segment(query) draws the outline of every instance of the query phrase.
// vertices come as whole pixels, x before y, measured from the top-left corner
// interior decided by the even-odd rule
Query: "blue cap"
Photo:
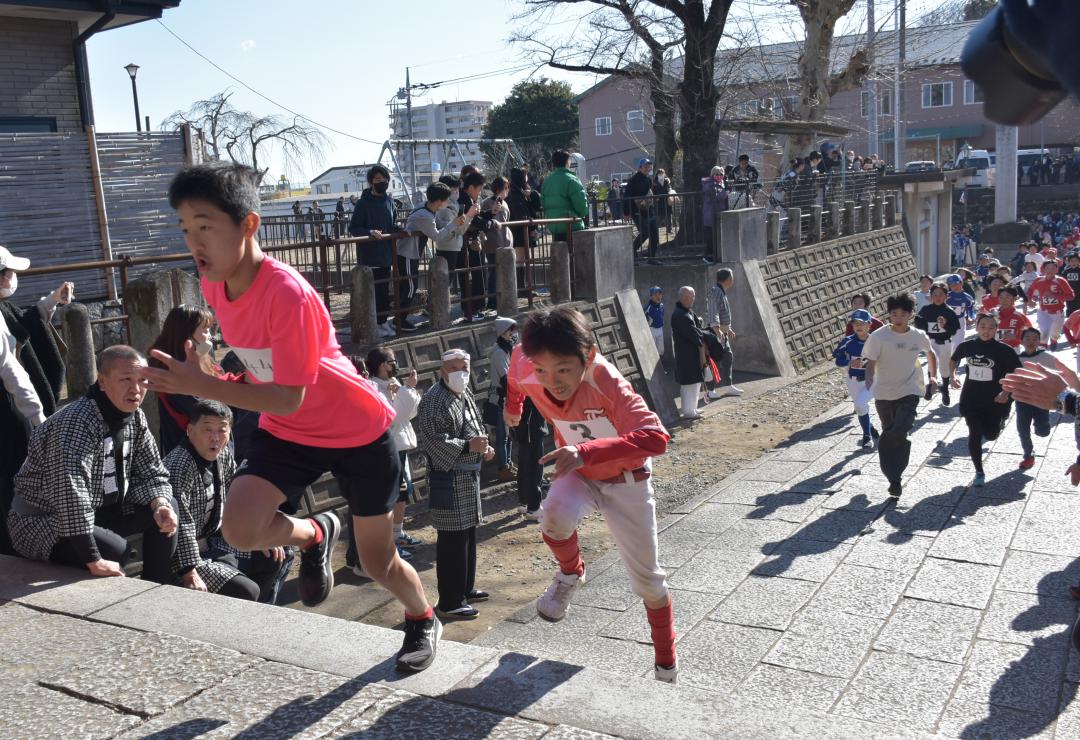
[[[648,291],[649,295],[651,296],[657,293],[662,293],[663,291],[662,287],[658,286],[651,286]]]
[[[638,160],[638,166],[639,169],[647,164],[653,164],[653,162],[649,157],[645,157]]]
[[[958,284],[962,284],[963,282],[962,278],[956,274],[951,274],[946,277],[945,282],[950,285]]]
[[[872,321],[872,316],[870,312],[864,309],[856,309],[851,316],[851,321],[859,321],[869,323]]]

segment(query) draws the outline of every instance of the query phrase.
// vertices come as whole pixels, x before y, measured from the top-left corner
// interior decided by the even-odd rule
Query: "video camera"
[[[1080,100],[1080,64],[1076,63],[1075,50],[1076,38],[1080,31],[1080,3],[1073,0],[1000,0],[999,4],[976,26],[966,41],[960,63],[965,74],[982,88],[984,95],[984,111],[987,117],[1000,124],[1016,126],[1029,124],[1039,120],[1071,92]]]

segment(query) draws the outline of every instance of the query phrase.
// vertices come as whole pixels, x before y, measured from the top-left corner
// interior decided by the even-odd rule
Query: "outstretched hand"
[[[156,349],[150,351],[150,356],[165,365],[165,369],[145,367],[141,370],[142,377],[148,384],[150,389],[159,393],[189,395],[197,396],[206,394],[200,392],[206,379],[210,377],[202,368],[192,341],[188,340],[184,343],[185,358],[181,360],[173,357],[166,353]]]
[[[576,446],[565,446],[557,449],[541,457],[538,462],[542,465],[553,461],[555,464],[554,470],[551,476],[551,480],[554,480],[581,467],[585,464],[583,459]]]
[[[1014,371],[1001,380],[1001,387],[1010,392],[1014,399],[1042,409],[1052,410],[1056,408],[1058,395],[1070,385],[1061,370],[1051,370],[1035,363],[1025,363],[1022,368]]]

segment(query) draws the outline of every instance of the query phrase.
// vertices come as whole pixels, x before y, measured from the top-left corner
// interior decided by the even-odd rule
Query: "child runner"
[[[877,430],[872,427],[869,414],[869,404],[873,397],[871,390],[865,386],[865,359],[861,356],[864,344],[869,336],[870,321],[872,317],[868,311],[860,309],[853,312],[851,319],[854,329],[854,333],[843,338],[833,353],[837,366],[848,368],[847,382],[849,395],[853,402],[856,415],[863,433],[860,446],[867,450],[873,448],[873,440],[879,436]]]
[[[994,275],[987,280],[987,292],[983,296],[981,302],[981,312],[988,313],[998,308],[999,305],[998,296],[1000,289],[1004,286],[1006,281],[999,276]]]
[[[1066,265],[1061,271],[1061,276],[1068,282],[1076,297],[1068,301],[1066,307],[1067,314],[1070,315],[1080,308],[1080,255],[1074,252],[1067,255]]]
[[[1017,288],[1007,284],[998,293],[999,306],[997,311],[998,321],[997,339],[1015,349],[1020,346],[1022,333],[1026,329],[1031,327],[1030,320],[1022,313],[1014,308],[1019,292]]]
[[[1036,436],[1047,437],[1050,432],[1049,411],[1017,400],[1016,405],[1016,426],[1022,444],[1023,458],[1019,464],[1020,469],[1030,469],[1035,463],[1031,431],[1033,425]],[[1021,338],[1022,350],[1018,356],[1021,363],[1035,362],[1051,370],[1057,369],[1051,354],[1039,346],[1041,337],[1038,329],[1029,327],[1023,330]]]
[[[927,334],[931,341],[931,346],[937,361],[936,365],[942,374],[941,393],[942,405],[947,406],[951,404],[946,372],[952,351],[951,339],[958,333],[962,333],[960,321],[956,314],[945,302],[949,292],[945,284],[938,282],[931,289],[931,304],[923,308],[915,318],[915,327]]]
[[[868,293],[853,295],[850,300],[850,307],[852,311],[861,310],[871,311],[871,298]],[[871,333],[885,325],[880,319],[872,316],[870,324],[870,331]],[[845,336],[851,336],[854,332],[854,328],[850,319],[845,328]]]
[[[964,280],[957,273],[946,276],[946,281],[949,291],[946,298],[946,303],[954,312],[960,321],[959,330],[950,337],[952,353],[964,339],[966,329],[971,328],[975,315],[975,302],[973,296],[964,290]],[[941,368],[943,373],[947,372],[947,366]]]
[[[906,438],[913,425],[919,399],[924,393],[924,381],[919,359],[919,351],[926,352],[930,392],[933,393],[938,370],[936,357],[926,334],[909,326],[914,312],[914,300],[908,293],[888,297],[887,305],[891,326],[870,334],[861,353],[866,360],[866,387],[872,390],[882,427],[878,448],[880,468],[889,482],[889,496],[898,499],[902,492],[902,475],[909,461],[911,442]]]
[[[664,356],[664,314],[663,291],[660,286],[649,287],[649,299],[644,306],[644,311],[649,323],[650,330],[659,356]]]
[[[298,587],[305,605],[321,604],[333,587],[332,552],[341,528],[333,512],[298,520],[278,510],[295,512],[307,486],[329,471],[335,475],[349,506],[364,570],[405,604],[405,640],[396,660],[399,670],[420,671],[432,664],[441,630],[415,571],[398,556],[393,537],[392,511],[398,499],[399,461],[389,429],[394,418],[393,409],[372,383],[362,379],[340,349],[327,308],[310,284],[291,267],[263,254],[256,238],[260,224],[258,174],[247,166],[215,162],[184,168],[170,183],[169,197],[202,280],[202,291],[216,314],[224,339],[245,364],[251,383],[232,383],[204,373],[190,341],[186,343],[186,358],[175,358],[155,349],[153,355],[167,367],[142,371],[151,388],[159,392],[188,394],[261,413],[259,425],[250,442],[246,463],[236,474],[223,512],[222,534],[233,547],[255,551],[293,544],[302,550]]]
[[[919,279],[919,290],[914,292],[915,304],[915,311],[917,316],[924,306],[929,305],[931,301],[930,294],[934,281],[932,277],[928,275],[922,275]]]
[[[1030,288],[1031,284],[1039,277],[1038,270],[1038,263],[1029,256],[1025,260],[1023,270],[1009,282],[1018,288],[1020,296],[1023,301],[1022,308],[1025,313],[1030,313],[1030,309],[1028,305],[1028,296],[1027,292]]]
[[[1011,410],[1011,399],[1009,393],[1001,388],[1000,381],[1005,375],[1022,366],[1015,350],[994,338],[998,328],[997,318],[991,314],[980,314],[976,322],[977,335],[964,341],[951,356],[949,381],[954,389],[962,387],[954,373],[962,360],[967,359],[967,375],[960,398],[959,409],[969,429],[968,449],[976,471],[974,486],[983,486],[985,482],[982,461],[982,440],[995,441],[1003,429]]]
[[[1073,314],[1064,322],[1063,329],[1066,338],[1072,345],[1076,346],[1075,363],[1077,370],[1080,371],[1080,310]]]
[[[1044,346],[1056,349],[1056,345],[1063,328],[1065,304],[1076,297],[1068,282],[1057,274],[1058,266],[1056,261],[1047,258],[1042,267],[1042,277],[1034,281],[1028,291],[1028,299],[1036,302],[1038,306],[1037,320]]]
[[[662,423],[612,364],[599,354],[587,318],[569,306],[531,313],[521,329],[521,344],[515,348],[508,377],[507,421],[512,427],[518,425],[525,397],[554,425],[557,449],[540,460],[555,463],[549,494],[542,506],[542,535],[561,567],[549,587],[536,603],[539,615],[552,622],[564,618],[573,595],[585,581],[585,566],[581,558],[576,530],[582,518],[596,509],[604,516],[636,593],[643,598],[654,644],[656,680],[673,683],[677,680],[673,610],[665,575],[658,562],[657,535],[650,458],[666,452],[669,436]]]

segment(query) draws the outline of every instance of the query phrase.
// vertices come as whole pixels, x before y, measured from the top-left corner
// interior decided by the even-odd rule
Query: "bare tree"
[[[320,129],[299,117],[291,119],[276,115],[261,115],[238,109],[229,102],[233,92],[224,92],[192,104],[187,111],[176,111],[162,122],[161,130],[174,130],[187,123],[200,130],[205,138],[208,157],[215,160],[227,158],[234,162],[247,164],[264,177],[268,168],[264,167],[265,159],[274,151],[278,152],[288,167],[300,169],[308,162],[320,163],[328,140]]]

